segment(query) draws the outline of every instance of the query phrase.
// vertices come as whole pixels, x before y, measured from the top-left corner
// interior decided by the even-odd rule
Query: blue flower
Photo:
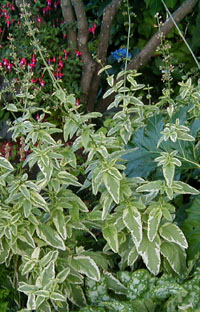
[[[113,53],[112,51],[111,54],[115,60],[119,61],[120,60],[123,58],[126,58],[127,49],[125,48],[121,48],[117,50],[116,49]],[[132,53],[129,52],[128,54],[128,58],[132,58],[132,56],[133,58]]]

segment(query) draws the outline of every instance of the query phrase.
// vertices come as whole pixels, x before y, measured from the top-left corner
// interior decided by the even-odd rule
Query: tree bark
[[[160,42],[160,38],[159,36],[160,32],[158,30],[152,37],[141,51],[140,53],[136,55],[133,59],[128,65],[127,69],[130,70],[134,70],[134,69],[138,70],[140,67],[145,65],[150,59],[158,46],[159,46]],[[174,21],[175,19],[176,23],[180,22],[184,17],[190,13],[198,2],[198,0],[187,0],[172,14]],[[98,104],[97,111],[104,112],[112,101],[113,101],[115,95],[115,93],[105,99],[100,100]],[[161,28],[161,32],[166,36],[171,31],[174,26],[174,24],[171,18],[168,18]]]
[[[80,87],[81,85],[81,92],[82,94],[80,100],[81,102],[86,104],[88,99],[88,94],[89,92],[92,79],[96,64],[91,55],[88,48],[88,35],[89,37],[88,30],[88,24],[85,12],[84,4],[83,4],[82,0],[71,0],[71,2],[74,8],[78,25],[78,37],[77,35],[78,48],[82,55],[83,68]]]
[[[106,64],[108,45],[109,45],[110,33],[113,20],[117,12],[121,5],[122,1],[123,0],[112,0],[112,1],[109,5],[108,4],[104,10],[103,17],[101,25],[101,29],[99,37],[99,42],[97,50],[97,60],[101,60],[101,64],[104,66]],[[90,95],[88,99],[87,108],[88,111],[93,111],[96,97],[97,95],[100,80],[100,76],[98,76],[98,72],[101,68],[101,65],[98,63],[96,63],[96,68],[93,75],[92,83],[90,89]]]
[[[77,48],[77,37],[76,30],[75,32],[72,28],[72,26],[75,22],[75,18],[74,13],[71,2],[70,0],[61,0],[61,4],[62,14],[64,18],[65,23],[69,24],[69,28],[70,27],[67,33],[67,37],[68,47],[73,49],[74,50],[78,49]]]

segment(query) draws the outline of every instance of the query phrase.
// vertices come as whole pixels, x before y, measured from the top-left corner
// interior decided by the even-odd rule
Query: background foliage
[[[129,7],[124,1],[113,23],[108,52],[108,66],[101,68],[102,81],[99,91],[100,98],[107,83],[109,87],[103,97],[106,98],[115,93],[115,97],[108,107],[112,113],[86,112],[85,103],[79,102],[82,61],[80,50],[65,46],[66,33],[72,26],[76,29],[78,25],[68,25],[59,20],[61,13],[59,1],[40,2],[36,1],[31,11],[25,6],[19,19],[19,10],[6,0],[1,7],[1,35],[3,55],[1,65],[2,82],[1,103],[5,113],[1,113],[2,123],[9,117],[10,139],[4,138],[1,145],[0,168],[0,231],[1,247],[0,251],[1,275],[9,277],[5,283],[2,278],[0,293],[0,308],[4,311],[82,311],[86,312],[129,311],[197,311],[200,307],[199,294],[199,168],[200,86],[196,69],[192,70],[193,61],[189,54],[188,70],[182,63],[186,57],[174,64],[177,48],[172,52],[178,37],[176,30],[170,34],[170,43],[163,38],[152,63],[142,70],[142,75],[134,71],[123,71],[125,63],[132,58],[154,32],[155,12],[162,9],[160,1],[145,1],[136,6],[134,2]],[[95,55],[101,18],[105,7],[111,1],[84,2],[89,25],[89,50]],[[193,32],[188,30],[191,46],[198,19],[198,12],[194,10],[195,19],[189,20],[188,28],[192,26]],[[162,72],[162,83],[152,92],[150,85],[157,80],[158,70]],[[128,56],[126,33],[131,26],[130,49]],[[169,8],[174,9],[179,5],[178,1],[165,1]],[[138,21],[139,26],[127,22],[128,16]],[[146,77],[150,69],[156,75],[149,81]],[[30,20],[36,16],[37,28]],[[162,21],[158,17],[157,28]]]

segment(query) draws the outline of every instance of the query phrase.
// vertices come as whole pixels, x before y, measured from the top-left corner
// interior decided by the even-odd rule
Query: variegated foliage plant
[[[95,129],[94,118],[102,118],[102,114],[95,112],[84,114],[76,104],[75,95],[68,95],[66,90],[61,89],[59,83],[55,84],[55,91],[51,98],[59,106],[62,113],[62,121],[58,127],[52,122],[42,120],[45,114],[51,117],[51,111],[41,109],[35,101],[31,86],[25,78],[21,91],[5,108],[16,116],[11,126],[13,141],[23,137],[25,146],[24,151],[32,151],[26,158],[21,169],[10,163],[6,158],[0,157],[0,201],[0,237],[1,241],[0,262],[9,266],[14,262],[15,274],[15,281],[18,290],[28,296],[27,307],[20,311],[69,311],[68,301],[82,307],[86,302],[83,290],[85,276],[95,281],[99,281],[102,273],[109,275],[109,262],[106,257],[107,251],[120,255],[121,259],[120,265],[122,269],[128,266],[134,269],[134,264],[142,259],[151,274],[156,275],[169,265],[178,275],[186,270],[186,250],[188,245],[183,233],[174,220],[176,213],[176,208],[173,203],[174,198],[181,194],[199,195],[199,191],[181,180],[176,176],[177,168],[181,168],[183,162],[193,163],[196,168],[200,166],[194,154],[199,145],[190,131],[190,126],[199,116],[200,86],[193,87],[190,79],[181,84],[179,96],[173,100],[164,93],[158,105],[145,105],[138,94],[145,86],[136,82],[137,72],[131,71],[126,73],[127,86],[122,79],[115,84],[113,76],[109,76],[107,80],[111,88],[105,96],[116,92],[115,98],[109,108],[116,107],[121,109],[113,116],[110,129],[103,131]],[[139,128],[145,129],[148,119],[161,113],[164,117],[164,126],[156,143],[156,157],[151,161],[161,169],[159,179],[144,179],[140,176],[130,178],[126,175],[125,154],[137,152],[137,148],[127,149],[127,144]],[[104,250],[96,252],[84,249],[77,240],[80,231],[87,233],[96,239],[94,228],[101,232],[105,240]],[[183,125],[178,114],[181,107],[185,107],[189,103],[187,123]],[[83,189],[95,199],[89,209],[81,197]],[[187,146],[193,149],[193,160],[186,158],[184,151]],[[86,163],[77,163],[77,152],[81,149]],[[34,178],[30,175],[34,167],[39,168]],[[181,148],[178,150],[173,148],[177,142]],[[40,119],[34,117],[43,110]],[[73,145],[66,145],[69,139]],[[120,72],[117,79],[125,74]],[[113,277],[110,282],[118,281]],[[56,139],[58,133],[60,140]]]

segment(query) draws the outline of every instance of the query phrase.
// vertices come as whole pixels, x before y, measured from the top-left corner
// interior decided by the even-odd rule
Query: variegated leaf
[[[108,192],[109,192],[113,199],[115,203],[119,203],[120,189],[120,183],[119,179],[116,178],[112,175],[107,172],[104,172],[103,175],[103,181],[105,185]]]
[[[133,247],[130,251],[128,255],[128,265],[132,267],[138,258],[138,256],[139,256],[137,251],[135,247]]]
[[[163,167],[163,174],[165,179],[168,186],[171,187],[172,185],[173,180],[175,171],[175,165],[171,163],[169,164],[168,165]]]
[[[10,171],[12,171],[15,169],[13,167],[7,159],[1,156],[0,157],[0,167],[1,167]]]
[[[148,224],[147,231],[148,238],[150,241],[151,242],[154,240],[157,234],[158,228],[160,224],[160,221],[162,217],[162,211],[158,208],[153,208],[149,214],[148,220]]]
[[[93,259],[88,256],[80,255],[82,256],[77,256],[73,258],[71,264],[74,269],[83,274],[96,281],[99,281],[100,279],[100,272],[97,265],[96,264]]]
[[[47,265],[49,266],[45,267],[42,273],[41,279],[42,285],[43,288],[44,286],[47,290],[47,284],[52,284],[55,277],[55,265],[53,261],[52,261]]]
[[[142,239],[142,225],[141,216],[139,212],[136,207],[127,207],[123,212],[123,221],[125,225],[131,232],[135,242],[137,242],[139,245]]]
[[[138,192],[148,192],[159,191],[161,188],[163,182],[159,180],[157,181],[148,182],[144,184],[143,185],[138,187],[136,190]]]
[[[180,228],[176,225],[171,223],[166,223],[160,227],[159,232],[162,238],[169,242],[173,242],[177,244],[183,248],[187,248],[188,246],[188,244],[184,235]]]
[[[160,265],[161,261],[160,256],[160,242],[158,237],[155,238],[154,241],[150,242],[147,236],[147,234],[145,230],[143,232],[143,237],[141,242],[139,246],[137,248],[137,244],[136,247],[138,252],[141,256],[145,264],[149,270],[152,274],[156,275],[159,273],[160,269]]]
[[[65,217],[63,211],[58,209],[57,209],[53,215],[53,222],[56,228],[56,229],[61,237],[65,240],[67,236],[66,229]]]
[[[126,292],[126,287],[116,278],[109,272],[104,271],[104,275],[106,280],[107,287],[112,290],[116,293],[119,294],[124,294],[125,296]]]
[[[103,236],[112,250],[116,253],[118,252],[119,246],[118,237],[118,233],[115,225],[113,224],[109,224],[104,227],[103,226],[102,232]]]
[[[62,239],[55,230],[51,228],[52,227],[46,224],[41,224],[43,223],[39,224],[37,228],[36,229],[37,234],[39,238],[43,240],[48,244],[58,249],[65,250],[66,248],[64,243]]]
[[[163,242],[161,245],[161,253],[167,260],[174,271],[178,274],[184,273],[186,269],[186,255],[185,251],[181,247],[176,244],[167,242]]]

